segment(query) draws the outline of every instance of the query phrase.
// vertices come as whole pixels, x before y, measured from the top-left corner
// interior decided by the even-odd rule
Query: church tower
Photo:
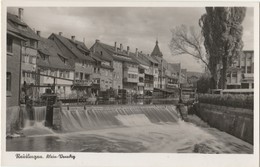
[[[158,40],[156,40],[156,44],[151,54],[151,56],[159,57],[162,58],[163,56],[163,54],[162,54],[158,45]]]

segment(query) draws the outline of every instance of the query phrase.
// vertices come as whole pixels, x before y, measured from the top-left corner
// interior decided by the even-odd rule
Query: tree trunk
[[[226,78],[227,74],[227,70],[228,62],[228,58],[225,56],[223,56],[222,61],[223,65],[222,74],[222,82],[221,86],[223,86],[220,88],[225,89],[226,89],[227,85],[227,78],[226,80],[227,76]]]

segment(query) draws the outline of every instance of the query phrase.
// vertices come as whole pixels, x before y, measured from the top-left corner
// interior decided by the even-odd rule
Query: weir
[[[42,124],[42,126],[45,126],[46,114],[46,106],[43,106],[39,107],[34,107],[31,109],[27,109],[23,110],[22,115],[23,123],[23,127],[25,128],[36,125],[37,124]]]
[[[80,131],[94,129],[98,129],[114,127],[129,126],[146,126],[152,124],[158,124],[175,123],[179,121],[179,116],[176,110],[176,106],[172,105],[142,105],[132,106],[122,105],[120,106],[102,106],[80,107],[63,107],[61,113],[60,111],[61,117],[61,129],[64,131]]]

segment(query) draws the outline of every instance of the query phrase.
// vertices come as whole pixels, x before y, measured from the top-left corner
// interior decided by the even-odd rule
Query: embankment
[[[223,106],[210,104],[202,103],[198,103],[193,107],[195,107],[195,111],[196,115],[200,117],[203,121],[207,122],[210,126],[214,127],[220,130],[228,133],[247,142],[251,144],[253,144],[253,114],[253,110],[251,109],[238,108]]]

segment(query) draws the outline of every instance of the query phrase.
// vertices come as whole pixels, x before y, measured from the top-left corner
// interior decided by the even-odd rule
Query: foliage
[[[222,95],[216,94],[200,94],[199,97],[199,102],[204,103],[212,104],[217,105],[227,106],[232,107],[242,108],[253,109],[254,103],[254,96],[252,95],[247,95],[241,94],[237,95],[227,94]]]
[[[242,38],[243,30],[242,23],[245,17],[246,13],[246,8],[242,7],[206,7],[206,14],[202,15],[201,19],[200,19],[199,23],[202,29],[202,33],[205,39],[204,43],[207,54],[209,54],[209,63],[210,71],[212,71],[212,78],[214,82],[215,88],[219,84],[217,83],[219,78],[218,75],[219,70],[218,65],[221,61],[222,66],[223,66],[221,75],[222,79],[221,87],[224,89],[226,88],[226,78],[227,70],[237,56],[241,53],[243,46]]]
[[[197,92],[200,93],[208,93],[208,92],[210,88],[210,78],[207,76],[202,76],[197,82]]]

